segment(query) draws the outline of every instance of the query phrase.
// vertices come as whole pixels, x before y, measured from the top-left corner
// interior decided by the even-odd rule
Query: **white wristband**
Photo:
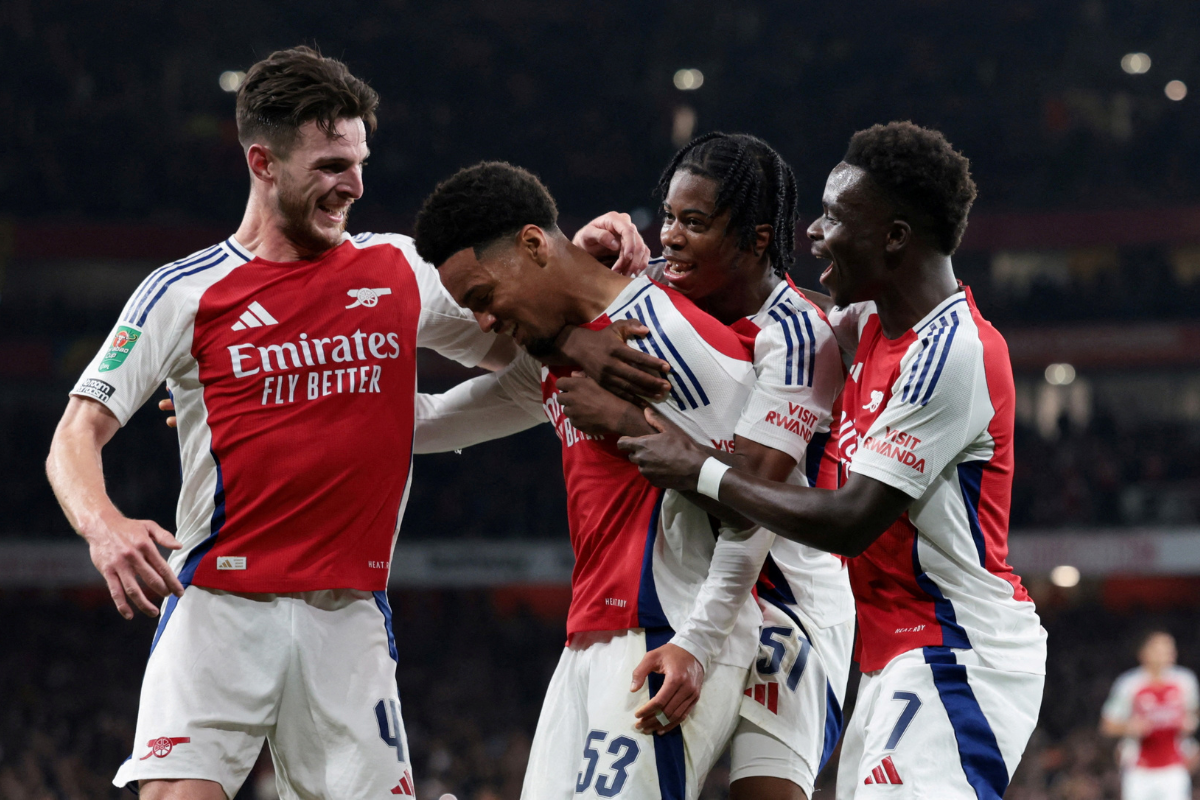
[[[722,478],[731,467],[713,457],[709,457],[703,464],[698,479],[697,488],[698,492],[715,500],[719,500],[718,494]]]

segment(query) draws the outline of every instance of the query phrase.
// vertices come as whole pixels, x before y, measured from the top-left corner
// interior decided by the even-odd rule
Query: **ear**
[[[765,253],[771,242],[774,235],[773,226],[768,224],[761,224],[756,226],[752,250],[756,258],[761,256]]]
[[[519,249],[526,254],[541,268],[546,267],[550,260],[551,245],[548,234],[537,225],[528,224],[518,234]]]
[[[276,157],[265,145],[254,143],[247,149],[246,156],[249,169],[254,177],[265,182],[271,183],[275,180],[274,169]]]
[[[885,252],[891,255],[900,254],[911,243],[913,236],[912,226],[907,221],[900,219],[894,219],[888,227],[885,244]]]

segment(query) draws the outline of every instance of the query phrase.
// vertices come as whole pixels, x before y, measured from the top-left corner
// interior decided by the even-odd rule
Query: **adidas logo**
[[[903,783],[890,756],[883,758],[879,766],[874,767],[871,774],[865,779],[864,785],[884,784],[901,785]]]
[[[266,325],[275,325],[279,322],[259,303],[255,301],[250,303],[247,310],[239,317],[239,321],[232,326],[232,330],[239,331],[249,328],[257,328]]]
[[[400,795],[415,796],[414,786],[409,772],[407,769],[399,781],[399,785],[391,790],[391,794],[396,795]]]

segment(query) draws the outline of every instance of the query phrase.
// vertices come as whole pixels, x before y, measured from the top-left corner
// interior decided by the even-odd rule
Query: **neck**
[[[783,280],[773,270],[769,261],[764,258],[759,265],[761,269],[756,278],[748,280],[735,280],[729,285],[703,299],[696,304],[723,324],[730,325],[741,319],[758,313],[767,300]]]
[[[572,323],[581,324],[591,321],[601,316],[632,280],[609,269],[582,250],[569,242],[564,242],[565,250],[563,264],[566,274],[562,282]]]
[[[273,203],[261,188],[253,187],[242,221],[234,235],[236,241],[255,256],[269,261],[284,262],[316,259],[328,251],[312,252],[299,247],[283,233],[281,221]]]
[[[884,335],[890,339],[898,338],[914,326],[940,304],[959,290],[949,256],[936,254],[924,257],[910,265],[901,265],[895,271],[893,280],[882,289],[875,301],[879,319]]]

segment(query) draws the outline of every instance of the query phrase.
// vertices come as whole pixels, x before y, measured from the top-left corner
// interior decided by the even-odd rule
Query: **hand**
[[[635,727],[642,733],[665,733],[675,728],[684,720],[699,698],[704,676],[703,668],[697,659],[681,647],[668,643],[646,654],[634,671],[630,692],[639,691],[650,673],[661,673],[664,678],[661,686],[651,699],[635,711]],[[656,716],[661,711],[668,719],[670,723],[664,726]]]
[[[639,404],[642,396],[655,401],[665,399],[670,391],[670,384],[660,376],[670,371],[669,363],[627,346],[626,339],[644,337],[650,331],[637,320],[624,319],[616,321],[600,332],[568,325],[556,343],[558,350],[601,386],[626,401]]]
[[[636,276],[647,268],[650,258],[650,251],[637,228],[633,223],[630,215],[613,211],[594,219],[576,233],[572,242],[599,260],[606,262],[615,257],[612,269],[622,275]]]
[[[637,437],[624,436],[618,440],[617,448],[628,454],[629,460],[637,466],[643,476],[655,486],[683,491],[696,490],[700,469],[709,455],[698,446],[686,432],[664,418],[651,408],[644,410],[646,421],[660,433]]]
[[[138,582],[139,576],[149,589],[161,596],[172,594],[182,597],[184,588],[157,549],[156,544],[175,551],[183,547],[173,535],[152,521],[119,517],[111,521],[101,523],[97,529],[88,532],[85,537],[88,542],[92,561],[105,580],[114,603],[124,619],[132,619],[134,615],[128,600],[147,616],[156,617],[159,613],[157,606],[147,598]]]
[[[172,398],[168,398],[159,401],[158,408],[163,411],[170,412],[176,411]],[[165,419],[167,427],[177,428],[177,418],[173,413]]]
[[[574,372],[570,378],[562,378],[557,381],[558,401],[573,426],[586,434],[602,436],[609,434],[626,434],[640,432],[645,426],[641,407],[633,404],[606,391],[581,372]]]

